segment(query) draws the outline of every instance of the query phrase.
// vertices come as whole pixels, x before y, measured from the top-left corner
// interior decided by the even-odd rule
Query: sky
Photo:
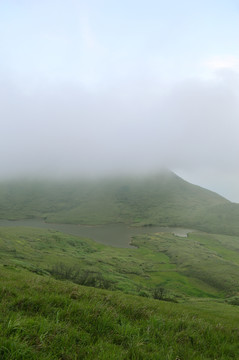
[[[188,181],[219,193],[235,203],[239,201],[239,2],[230,0],[169,1],[153,0],[86,0],[0,0],[0,166],[0,178],[20,176],[100,176],[109,174],[157,172],[163,167],[167,167]]]

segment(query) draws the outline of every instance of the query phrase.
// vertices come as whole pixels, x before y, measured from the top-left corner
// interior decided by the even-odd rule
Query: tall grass
[[[208,311],[212,306],[217,307],[218,313],[214,314],[204,310],[202,305],[171,304],[151,299],[147,299],[99,289],[88,288],[30,273],[25,270],[18,271],[14,269],[0,268],[2,278],[0,292],[1,305],[0,310],[0,351],[1,359],[34,359],[65,359],[69,360],[78,359],[167,359],[172,360],[201,359],[237,359],[239,348],[239,334],[237,326],[239,318],[237,309],[229,305],[217,303],[208,303]]]

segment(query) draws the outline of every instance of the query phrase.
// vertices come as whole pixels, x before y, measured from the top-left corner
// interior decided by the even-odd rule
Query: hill
[[[0,183],[0,218],[13,220],[31,218],[43,218],[47,222],[81,224],[127,223],[136,226],[148,226],[153,225],[187,227],[205,231],[235,235],[239,234],[239,204],[234,204],[217,194],[185,181],[170,171],[166,171],[155,176],[108,178],[99,180],[31,181],[12,180]]]
[[[238,205],[230,202],[217,194],[188,183],[171,172],[165,172],[155,176],[85,181],[22,181],[2,182],[0,188],[0,218],[11,220],[41,218],[49,222],[95,224],[107,224],[118,222],[136,226],[144,226],[147,232],[134,236],[131,240],[134,247],[118,248],[97,243],[89,239],[53,230],[28,227],[0,226],[0,358],[4,360],[34,360],[119,359],[218,360],[237,359],[239,348],[238,316],[239,294],[239,236],[222,234],[239,234],[238,223]],[[193,232],[184,237],[165,232],[153,233],[152,225],[189,227],[215,233]]]

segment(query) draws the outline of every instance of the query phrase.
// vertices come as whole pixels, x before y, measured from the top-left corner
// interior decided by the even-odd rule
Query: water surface
[[[28,220],[20,220],[14,221],[4,220],[0,220],[0,227],[15,227],[20,226],[27,227],[40,228],[51,229],[63,232],[64,233],[74,235],[91,239],[103,244],[112,246],[117,247],[127,248],[131,247],[130,243],[131,237],[142,234],[163,232],[172,233],[176,235],[176,236],[187,237],[187,234],[193,230],[188,229],[176,228],[154,226],[146,227],[131,227],[124,224],[119,224],[97,225],[94,226],[82,225],[62,224],[46,223],[42,220],[30,219]]]

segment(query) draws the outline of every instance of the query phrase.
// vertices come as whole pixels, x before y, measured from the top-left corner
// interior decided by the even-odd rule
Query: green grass
[[[137,248],[116,248],[99,244],[89,240],[51,230],[12,227],[0,229],[0,330],[0,358],[4,360],[22,360],[47,359],[52,360],[99,359],[157,359],[182,360],[237,359],[239,348],[238,307],[229,304],[239,304],[238,295],[238,260],[235,255],[239,245],[239,237],[191,233],[187,239],[164,233],[136,236],[133,241]],[[163,289],[163,301],[153,299],[154,289]],[[114,291],[93,288],[88,285],[109,289]],[[76,283],[85,283],[88,287],[82,286]]]
[[[176,268],[178,273],[187,277],[187,279],[195,279],[194,286],[197,284],[200,285],[199,289],[210,292],[213,288],[228,296],[239,292],[239,260],[237,254],[239,247],[239,238],[227,236],[206,234],[204,233],[199,234],[195,233],[191,233],[187,238],[182,238],[168,234],[161,234],[136,237],[133,243],[140,247],[146,247],[157,253],[158,252],[163,253],[169,257],[170,261]],[[177,278],[177,284],[174,288],[183,286]],[[193,290],[190,282],[191,292]],[[166,281],[169,283],[169,276]],[[160,277],[160,272],[156,277]],[[188,295],[190,290],[189,288]]]
[[[1,227],[0,232],[0,261],[6,265],[12,265],[28,269],[33,272],[40,274],[50,274],[59,279],[67,279],[76,283],[106,288],[113,290],[120,290],[126,293],[137,294],[151,298],[155,288],[163,287],[165,291],[165,297],[180,301],[189,297],[198,297],[227,298],[235,296],[239,293],[239,261],[237,255],[239,248],[239,238],[235,237],[200,233],[191,233],[188,238],[184,238],[165,233],[152,234],[136,236],[131,240],[136,248],[117,248],[100,244],[91,240],[61,233],[54,230],[15,227],[7,228]]]
[[[239,347],[239,256],[239,204],[233,204],[214,193],[187,183],[171,172],[154,177],[93,181],[43,182],[30,181],[24,182],[16,181],[0,183],[0,218],[9,219],[44,218],[47,222],[92,224],[127,223],[135,226],[148,225],[149,234],[135,236],[132,240],[135,248],[117,248],[100,244],[88,239],[66,234],[53,230],[16,227],[0,228],[0,360],[45,360],[108,359],[217,360],[238,359]],[[150,234],[150,224],[188,227],[204,230],[212,233],[191,233],[186,239],[167,233]]]
[[[120,292],[113,292],[76,285],[69,282],[58,281],[51,278],[30,273],[26,270],[21,270],[5,266],[0,268],[1,281],[0,286],[0,358],[8,360],[47,359],[51,360],[68,359],[165,359],[174,360],[178,358],[182,360],[237,359],[239,348],[239,335],[238,326],[239,316],[238,309],[232,306],[214,302],[204,301],[187,304],[175,304],[134,296],[126,295]]]

